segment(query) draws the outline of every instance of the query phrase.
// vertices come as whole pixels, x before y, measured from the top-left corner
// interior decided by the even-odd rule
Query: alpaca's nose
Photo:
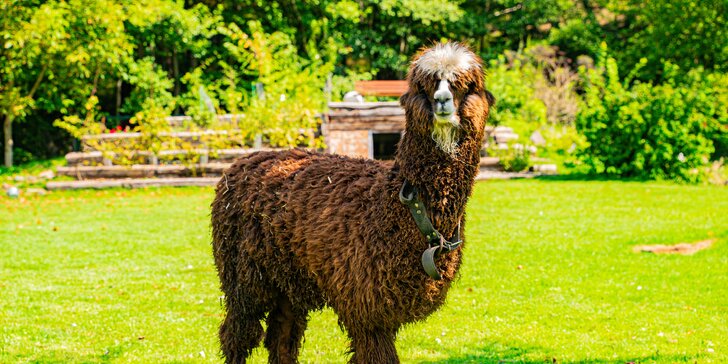
[[[453,97],[452,93],[447,89],[439,89],[439,90],[435,92],[434,97],[435,101],[441,104],[445,104],[450,101],[452,101]]]
[[[437,90],[434,94],[433,97],[436,103],[436,111],[439,113],[452,112],[450,105],[452,104],[453,96],[452,92],[449,89],[449,84],[447,80],[441,80]]]
[[[435,93],[434,98],[439,103],[443,104],[447,103],[447,102],[452,100],[452,93],[448,90],[439,90]]]

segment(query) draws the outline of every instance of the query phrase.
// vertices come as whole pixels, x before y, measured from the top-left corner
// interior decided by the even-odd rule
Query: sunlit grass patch
[[[398,348],[403,363],[577,362],[716,363],[728,361],[728,244],[728,192],[725,188],[651,183],[518,181],[479,183],[469,204],[464,263],[460,279],[450,292],[446,306],[426,321],[405,327],[399,335]],[[16,199],[0,197],[0,362],[80,363],[85,362],[218,362],[217,328],[222,314],[218,284],[209,244],[209,205],[214,192],[208,188],[59,192]],[[301,359],[305,363],[345,363],[347,342],[330,310],[312,314]],[[689,256],[634,253],[633,246],[701,241],[716,238],[712,247]],[[266,363],[265,349],[255,351],[252,363]]]

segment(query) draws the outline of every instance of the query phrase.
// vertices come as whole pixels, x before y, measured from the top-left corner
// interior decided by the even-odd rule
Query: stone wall
[[[369,142],[370,134],[368,130],[334,130],[329,132],[326,138],[327,147],[328,152],[347,156],[369,158],[370,156],[370,140]]]
[[[401,133],[404,129],[405,120],[404,111],[397,102],[343,103],[329,103],[329,111],[325,116],[322,130],[327,148],[329,152],[348,156],[370,158],[373,152],[371,138],[372,133]]]

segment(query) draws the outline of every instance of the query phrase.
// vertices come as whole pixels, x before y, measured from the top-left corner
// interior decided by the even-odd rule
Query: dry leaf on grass
[[[713,238],[693,243],[682,243],[674,245],[645,245],[635,246],[633,249],[634,252],[648,252],[656,254],[671,254],[692,255],[698,251],[706,249],[712,246],[717,239]]]

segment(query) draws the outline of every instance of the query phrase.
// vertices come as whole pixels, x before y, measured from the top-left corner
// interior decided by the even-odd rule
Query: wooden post
[[[265,98],[265,93],[264,86],[261,82],[257,82],[255,85],[255,88],[257,96],[259,100],[264,100]]]
[[[326,106],[330,103],[332,99],[333,83],[332,77],[332,73],[328,73],[325,85],[324,90],[326,101]]]
[[[4,165],[7,167],[13,167],[13,151],[12,128],[12,124],[14,117],[12,113],[10,113],[5,117],[3,131],[4,129]]]
[[[173,66],[174,89],[173,91],[175,98],[179,96],[180,92],[179,68],[177,48],[173,48],[173,60],[172,58]],[[173,111],[176,115],[179,110],[179,105],[177,105]]]
[[[260,119],[257,123],[258,127],[258,131],[254,137],[254,149],[262,149],[262,129]],[[262,83],[259,82],[255,84],[255,87],[258,99],[262,101],[265,100],[265,94],[264,87]]]
[[[117,118],[119,116],[120,108],[122,100],[122,80],[120,77],[117,81],[116,86],[116,105],[115,103],[116,111],[115,109]]]

